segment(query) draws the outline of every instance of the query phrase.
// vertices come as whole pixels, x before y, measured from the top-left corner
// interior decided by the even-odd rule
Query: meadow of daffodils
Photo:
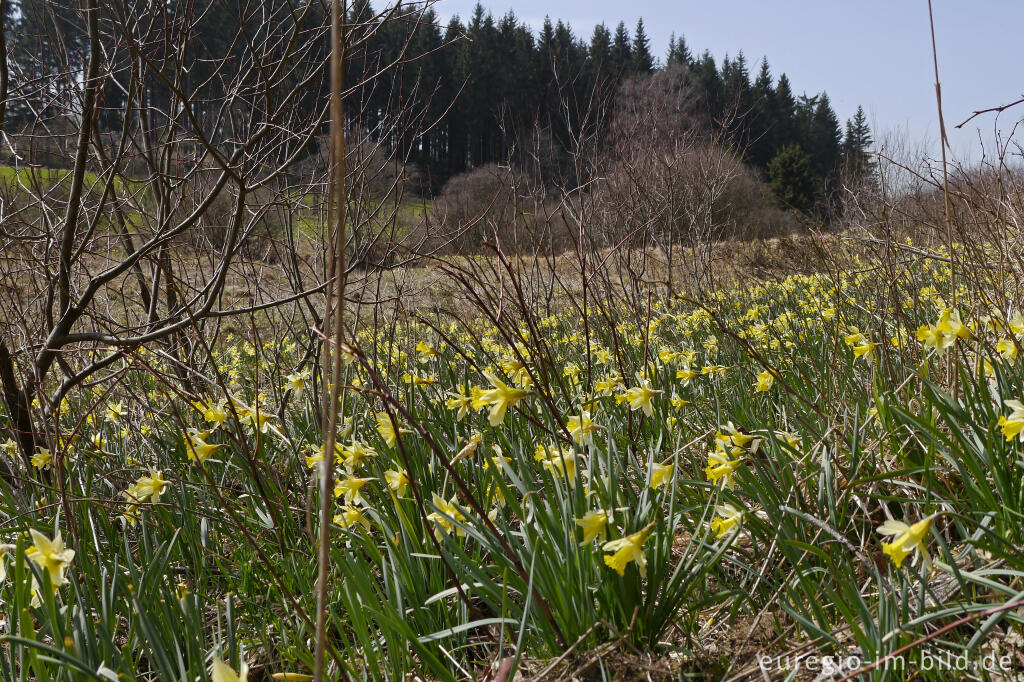
[[[1024,318],[993,281],[987,293],[953,285],[946,265],[936,259],[908,266],[880,297],[872,263],[855,262],[846,275],[803,275],[723,291],[703,303],[652,300],[646,309],[520,311],[491,316],[407,318],[376,334],[362,330],[346,353],[331,546],[328,658],[331,679],[478,679],[512,667],[529,677],[693,674],[698,679],[757,673],[758,658],[800,651],[856,658],[865,677],[903,679],[926,658],[944,654],[1024,668],[1021,631],[1024,591],[1024,374],[1020,357]],[[0,677],[4,680],[305,680],[312,669],[319,471],[323,457],[314,399],[321,389],[295,340],[253,341],[235,337],[210,348],[209,373],[189,386],[172,381],[159,351],[127,357],[121,372],[65,403],[53,442],[31,458],[36,482],[0,493],[3,530],[0,564]],[[922,676],[959,679],[960,672],[934,670]]]

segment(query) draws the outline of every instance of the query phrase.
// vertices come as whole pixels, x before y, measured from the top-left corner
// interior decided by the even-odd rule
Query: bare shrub
[[[432,219],[429,223],[431,243],[441,246],[446,250],[464,253],[480,253],[484,241],[495,241],[495,234],[503,241],[512,241],[512,225],[516,213],[517,199],[514,192],[517,182],[511,168],[489,164],[452,177],[445,185],[443,191],[434,204]]]
[[[652,76],[627,80],[618,95],[610,129],[607,155],[596,190],[596,217],[605,246],[625,245],[624,257],[644,261],[624,263],[630,277],[643,279],[648,276],[648,247],[654,247],[663,257],[660,277],[670,294],[679,286],[674,270],[682,264],[693,288],[706,292],[715,286],[712,265],[714,244],[726,238],[762,238],[789,232],[794,225],[788,214],[775,208],[768,191],[759,180],[695,112],[693,90],[685,67],[673,66]],[[682,263],[675,251],[681,247]]]

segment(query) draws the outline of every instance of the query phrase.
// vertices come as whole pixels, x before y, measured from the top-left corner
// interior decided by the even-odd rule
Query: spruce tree
[[[862,105],[858,107],[853,119],[847,120],[843,145],[843,162],[844,170],[852,180],[859,182],[867,180],[872,176],[875,166],[874,161],[868,153],[873,142],[870,129]]]
[[[779,78],[775,90],[773,100],[773,107],[774,113],[773,128],[775,132],[775,149],[795,142],[797,138],[795,117],[796,113],[796,103],[788,77],[784,72]]]
[[[683,36],[681,36],[677,39],[673,33],[670,39],[669,49],[667,55],[666,62],[669,64],[680,64],[688,67],[693,62],[693,56],[689,49]]]
[[[753,104],[753,98],[747,65],[744,54],[741,50],[734,61],[729,61],[727,57],[723,62],[721,78],[724,83],[724,111],[725,121],[728,125],[725,131],[732,143],[738,146],[740,150],[745,150],[750,143],[751,138],[750,129]]]
[[[705,50],[700,59],[694,61],[691,67],[698,85],[698,90],[705,103],[704,109],[708,117],[713,121],[719,119],[722,113],[724,94],[724,87],[714,59],[709,51]]]
[[[644,74],[650,74],[654,69],[654,61],[650,51],[650,42],[646,34],[644,27],[643,18],[638,20],[634,34],[632,50],[633,68],[633,73]]]
[[[814,172],[823,179],[827,179],[837,170],[841,160],[842,148],[842,135],[838,119],[832,108],[827,93],[822,93],[817,99],[811,120],[809,151]]]
[[[633,60],[630,35],[624,23],[620,21],[616,28],[612,44],[611,57],[612,72],[618,77],[622,77],[631,73]]]
[[[606,25],[602,23],[595,26],[591,39],[588,51],[588,55],[594,64],[602,65],[602,68],[610,64],[612,58],[611,43],[611,34]]]
[[[815,181],[811,170],[809,157],[797,144],[789,144],[782,148],[768,164],[769,185],[779,202],[783,207],[806,211],[813,206],[815,198]]]
[[[752,164],[759,168],[764,170],[778,147],[775,99],[775,92],[773,88],[773,81],[767,59],[763,57],[758,75],[754,82],[752,90],[753,100],[751,115],[749,158]]]

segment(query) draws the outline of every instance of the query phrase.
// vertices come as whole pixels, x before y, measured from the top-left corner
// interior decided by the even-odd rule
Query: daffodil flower
[[[200,462],[204,462],[215,452],[222,447],[222,444],[208,444],[204,439],[204,435],[200,432],[187,432],[184,436],[186,447],[186,453],[189,460],[197,460]]]
[[[361,478],[349,476],[344,479],[337,480],[335,484],[335,498],[344,495],[345,503],[351,505],[362,504],[364,501],[361,495],[361,489],[374,479],[370,478]]]
[[[445,402],[448,409],[456,411],[456,420],[461,421],[469,412],[473,407],[473,401],[472,397],[461,393],[451,393],[449,399]]]
[[[716,450],[708,452],[708,463],[706,467],[706,474],[707,480],[717,484],[720,480],[727,486],[731,488],[734,484],[733,479],[735,471],[743,461],[739,459],[733,459],[728,452],[720,448],[716,448]]]
[[[354,439],[349,445],[342,448],[341,453],[344,464],[349,471],[353,471],[359,467],[365,459],[377,457],[377,453],[374,449],[366,444]]]
[[[195,404],[196,409],[200,411],[205,421],[216,426],[220,426],[226,421],[228,414],[226,408],[226,402],[222,400],[216,404],[206,405],[199,403]]]
[[[897,568],[901,568],[902,563],[907,556],[917,551],[923,559],[923,565],[926,573],[931,570],[932,562],[926,546],[926,538],[930,530],[934,516],[924,519],[912,525],[890,519],[876,529],[881,535],[894,536],[893,542],[882,542],[883,552],[891,558]]]
[[[385,479],[389,489],[393,493],[399,497],[404,497],[406,493],[409,483],[408,476],[404,470],[387,470],[385,473]]]
[[[51,585],[55,588],[65,583],[65,573],[68,566],[75,556],[75,551],[65,547],[59,530],[52,540],[33,528],[28,531],[34,544],[26,550],[26,557],[49,574]]]
[[[334,516],[333,520],[335,524],[345,529],[352,529],[355,525],[360,525],[369,531],[370,527],[370,522],[366,517],[362,508],[354,505],[343,505],[341,513]]]
[[[649,417],[653,416],[653,406],[652,401],[653,397],[663,392],[662,391],[652,389],[648,380],[643,378],[638,386],[633,387],[627,390],[624,395],[624,400],[629,402],[631,411],[642,409],[645,415]]]
[[[547,451],[548,457],[541,460],[542,465],[554,476],[566,479],[570,487],[575,487],[576,475],[576,454],[571,451],[566,451],[559,448],[549,448]]]
[[[605,555],[603,559],[605,564],[617,572],[620,576],[624,576],[625,570],[629,563],[635,562],[642,577],[646,577],[646,560],[643,550],[643,546],[655,526],[653,522],[641,530],[623,538],[605,543],[602,548],[603,552],[611,553]]]
[[[308,375],[305,373],[295,373],[287,375],[285,386],[286,389],[294,392],[296,396],[300,396],[302,394]]]
[[[394,447],[397,442],[398,435],[412,433],[412,431],[399,424],[397,427],[390,415],[386,412],[378,412],[375,416],[377,423],[377,429],[388,447]]]
[[[45,470],[51,468],[53,459],[52,455],[47,448],[40,447],[31,458],[31,463],[33,467]]]
[[[674,471],[674,465],[670,464],[665,464],[655,463],[652,470],[650,486],[652,490],[656,490],[667,481],[671,479]]]
[[[454,496],[451,501],[446,501],[435,492],[432,495],[432,504],[438,511],[433,512],[427,516],[428,520],[436,523],[435,533],[435,537],[440,540],[442,533],[446,535],[451,534],[453,530],[460,536],[465,536],[465,531],[455,525],[455,522],[462,522],[466,519],[461,511],[455,504]]]
[[[692,369],[688,366],[676,371],[676,378],[682,380],[684,386],[688,385],[693,378],[697,377],[700,373]]]
[[[589,410],[581,410],[579,415],[571,415],[568,420],[567,427],[570,434],[575,442],[579,444],[593,444],[593,434],[604,428],[592,421]]]
[[[489,424],[494,427],[502,424],[508,408],[513,407],[521,400],[529,395],[529,391],[508,386],[493,373],[484,374],[494,387],[483,394],[482,399],[485,403],[492,406],[489,415]]]
[[[716,537],[720,539],[730,532],[733,528],[737,527],[745,513],[729,504],[715,506],[717,517],[712,519],[710,526],[711,531],[716,533]]]
[[[127,414],[123,403],[119,402],[117,403],[113,403],[107,406],[106,413],[105,415],[107,420],[115,424],[119,424],[121,419]]]
[[[583,537],[580,543],[581,546],[588,544],[598,537],[605,539],[607,532],[608,514],[602,510],[592,510],[587,512],[582,517],[575,519],[575,524],[581,528],[583,533]]]
[[[1015,360],[1019,354],[1018,345],[1016,341],[1012,339],[1004,339],[999,340],[997,343],[997,352],[1005,359],[1011,361]]]
[[[1012,441],[1015,437],[1019,437],[1019,441],[1024,442],[1024,403],[1018,400],[1005,400],[1004,404],[1013,411],[1009,416],[999,416],[998,425],[1007,441]]]
[[[212,682],[247,682],[247,678],[248,668],[243,659],[241,666],[241,671],[237,673],[216,654],[213,658],[211,669],[211,676]]]
[[[770,370],[764,370],[759,375],[756,384],[756,391],[761,392],[765,392],[770,390],[774,384],[776,373]]]

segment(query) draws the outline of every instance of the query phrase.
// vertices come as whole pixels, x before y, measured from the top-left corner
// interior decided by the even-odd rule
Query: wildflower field
[[[1012,679],[1024,666],[1021,634],[1024,563],[1024,374],[1020,358],[1024,317],[1009,301],[1012,278],[988,276],[984,288],[958,282],[942,258],[915,259],[879,294],[879,263],[853,258],[845,268],[725,288],[700,301],[649,295],[639,304],[513,305],[511,297],[472,315],[408,314],[358,332],[345,357],[331,535],[327,659],[330,679],[687,679],[802,676],[799,655],[835,662],[834,678]],[[311,680],[316,586],[317,479],[323,457],[318,402],[323,387],[302,339],[242,329],[198,345],[210,357],[207,374],[179,382],[159,349],[125,355],[116,372],[64,401],[53,442],[31,457],[32,482],[1,491],[0,680]],[[942,657],[967,661],[971,670],[924,665]]]

